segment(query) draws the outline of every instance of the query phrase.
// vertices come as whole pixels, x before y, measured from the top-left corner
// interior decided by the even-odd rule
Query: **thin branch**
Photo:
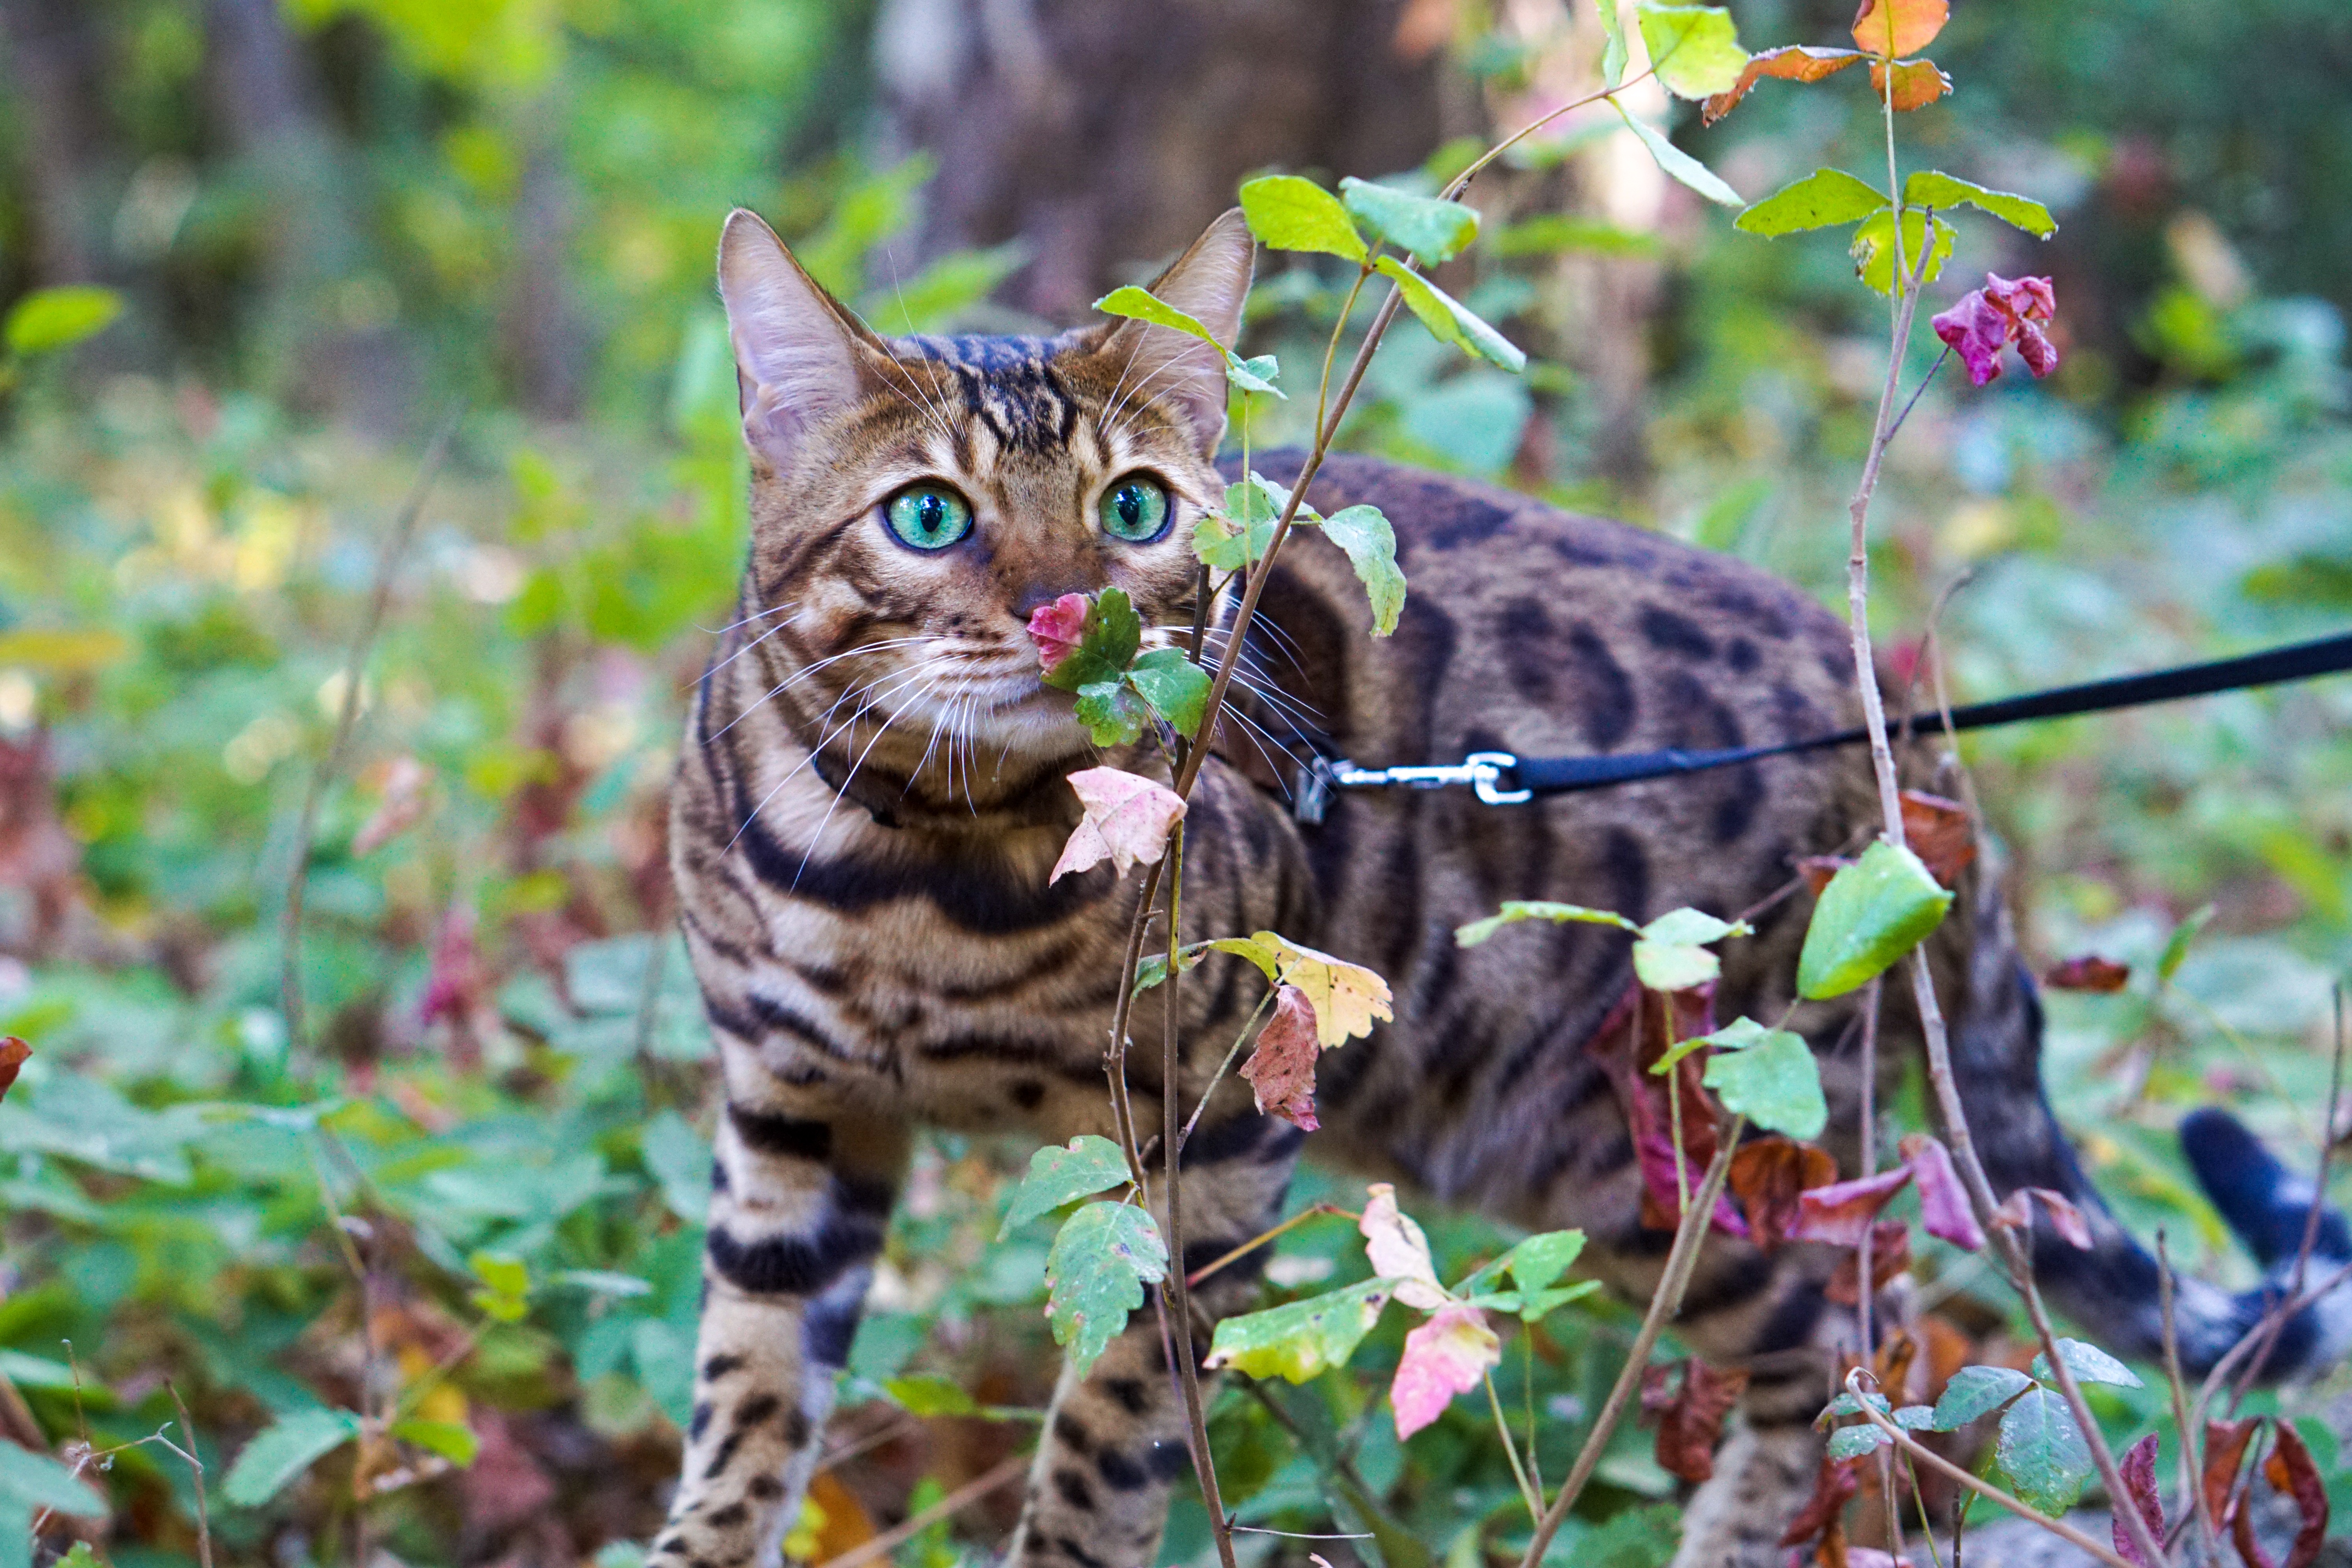
[[[1538,1521],[1520,1568],[1536,1568],[1600,1461],[1608,1440],[1639,1387],[1653,1348],[1666,1321],[1677,1314],[1729,1169],[1746,1118],[1736,1116],[1724,1132],[1692,1206],[1684,1214],[1660,1279],[1628,1356],[1593,1427],[1584,1442],[1559,1492]]]
[[[167,1377],[164,1384],[174,1405],[187,1445],[184,1452],[175,1448],[191,1468],[198,1531],[198,1550],[201,1568],[214,1568],[205,1481],[205,1468],[199,1458],[196,1432],[184,1400],[173,1381]]]
[[[1857,1369],[1847,1377],[1848,1391],[1856,1394],[1864,1415],[1915,1461],[1924,1460],[1944,1475],[2013,1513],[2039,1526],[2113,1568],[2139,1568],[2111,1547],[2061,1520],[2042,1514],[1920,1444],[1860,1397],[1859,1379],[1863,1369]],[[2122,1518],[2137,1513],[2137,1510],[2119,1505],[2116,1517]],[[2160,1553],[2147,1561],[2162,1563]]]
[[[431,488],[446,458],[464,413],[462,404],[450,411],[430,442],[415,481],[380,552],[369,605],[345,663],[337,726],[328,752],[310,781],[296,828],[281,917],[281,1007],[289,1042],[303,1044],[307,1029],[300,972],[300,938],[310,855],[324,795],[342,767],[358,717],[364,671],[386,613],[396,572]]]
[[[1269,1243],[1297,1226],[1320,1215],[1339,1216],[1360,1222],[1360,1215],[1318,1200],[1298,1214],[1264,1231],[1190,1274],[1187,1284],[1196,1287],[1204,1279],[1259,1247]]]
[[[2159,1228],[2156,1239],[2159,1273],[2159,1293],[2165,1371],[2179,1441],[2182,1493],[2194,1500],[2194,1507],[2183,1512],[2182,1525],[2194,1521],[2201,1527],[2203,1542],[2209,1552],[2219,1538],[2200,1480],[2202,1467],[2199,1430],[2191,1425],[2188,1396],[2179,1357],[2176,1310],[2177,1279],[2169,1259],[2167,1235]]]
[[[839,1555],[825,1560],[819,1568],[860,1568],[864,1564],[886,1560],[900,1545],[940,1520],[1022,1477],[1027,1466],[1029,1457],[1018,1453],[1003,1461],[983,1475],[916,1513],[891,1529]]]

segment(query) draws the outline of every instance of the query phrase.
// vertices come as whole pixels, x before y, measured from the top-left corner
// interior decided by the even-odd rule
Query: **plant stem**
[[[1274,1226],[1191,1273],[1187,1283],[1196,1287],[1204,1279],[1253,1251],[1310,1219],[1325,1215],[1342,1217],[1360,1222],[1361,1215],[1318,1200],[1298,1214]]]
[[[1695,1204],[1684,1214],[1660,1279],[1628,1356],[1591,1433],[1582,1444],[1560,1490],[1538,1521],[1520,1568],[1536,1568],[1600,1461],[1607,1441],[1638,1389],[1651,1352],[1667,1320],[1679,1313],[1682,1298],[1699,1256],[1711,1215],[1725,1183],[1745,1119],[1738,1116],[1719,1136],[1717,1152],[1703,1179]]]
[[[1863,1180],[1875,1175],[1875,1048],[1882,995],[1882,977],[1874,977],[1867,988],[1864,1007],[1860,1057],[1859,1157]],[[1857,1325],[1860,1361],[1865,1367],[1873,1364],[1873,1316],[1875,1292],[1873,1257],[1874,1225],[1864,1223],[1857,1250],[1858,1288]]]
[[[289,1044],[302,1046],[306,1033],[305,1005],[300,973],[300,940],[309,858],[324,795],[343,765],[359,713],[363,673],[385,616],[397,567],[412,536],[427,495],[445,461],[464,413],[462,403],[449,412],[429,443],[417,474],[379,554],[369,605],[346,660],[336,728],[327,755],[310,780],[290,847],[290,862],[281,916],[281,1007]]]
[[[1502,1408],[1490,1371],[1483,1379],[1496,1429],[1502,1440],[1509,1465],[1532,1522],[1541,1515],[1542,1499],[1535,1489],[1520,1459],[1517,1445]]]
[[[1279,987],[1269,986],[1257,1006],[1244,1026],[1202,1093],[1179,1135],[1177,1144],[1179,1152],[1188,1141],[1211,1100],[1243,1047],[1250,1040],[1251,1031],[1265,1015],[1278,994]]]
[[[2179,1359],[2176,1313],[2176,1286],[2165,1233],[2159,1228],[2157,1235],[2164,1362],[2179,1447],[2181,1495],[2193,1500],[2193,1506],[2184,1516],[2184,1522],[2196,1522],[2208,1555],[2211,1555],[2219,1539],[2200,1480],[2202,1466],[2198,1429],[2192,1426],[2186,1386]]]
[[[165,1385],[174,1405],[186,1443],[183,1457],[191,1468],[198,1534],[197,1545],[201,1568],[215,1568],[210,1533],[205,1467],[199,1456],[196,1433],[186,1406],[173,1382],[166,1377]]]

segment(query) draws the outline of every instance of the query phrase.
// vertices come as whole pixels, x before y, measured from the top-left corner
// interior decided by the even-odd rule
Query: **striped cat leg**
[[[681,1479],[653,1555],[686,1568],[763,1568],[779,1561],[782,1539],[797,1512],[834,1398],[835,1373],[845,1363],[905,1159],[907,1137],[899,1127],[866,1118],[798,1116],[781,1107],[757,1109],[740,1098],[730,1102],[718,1134],[693,1410]]]
[[[1032,1471],[1021,1521],[1003,1559],[1005,1568],[1140,1568],[1156,1561],[1171,1482],[1192,1468],[1182,1396],[1162,1333],[1162,1315],[1148,1299],[1083,1379],[1065,1368]],[[1182,1154],[1186,1270],[1195,1272],[1265,1229],[1276,1217],[1303,1134],[1281,1122],[1246,1111],[1230,1121],[1201,1126]],[[1265,1254],[1254,1253],[1211,1276],[1192,1291],[1197,1352],[1205,1356],[1213,1322],[1254,1306]],[[1202,1376],[1203,1398],[1213,1392],[1214,1377]]]

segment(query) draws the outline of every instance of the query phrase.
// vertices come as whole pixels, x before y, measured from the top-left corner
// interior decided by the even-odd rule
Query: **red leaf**
[[[1910,1134],[1902,1140],[1900,1149],[1919,1186],[1923,1223],[1929,1234],[1969,1251],[1981,1249],[1987,1238],[1975,1219],[1969,1197],[1958,1176],[1949,1152],[1940,1142],[1927,1134]]]
[[[1707,98],[1703,106],[1703,122],[1710,125],[1729,112],[1763,77],[1812,83],[1868,58],[1855,51],[1789,45],[1751,55],[1739,78],[1729,89]]]
[[[1806,1189],[1828,1185],[1837,1179],[1835,1160],[1823,1149],[1776,1135],[1748,1141],[1736,1152],[1727,1174],[1727,1186],[1744,1212],[1754,1242],[1762,1252],[1770,1253],[1786,1238],[1797,1219],[1799,1194]]]
[[[2248,1445],[2263,1421],[2262,1417],[2247,1417],[2232,1422],[2210,1421],[2206,1424],[2204,1471],[2201,1479],[2207,1510],[2218,1527],[2229,1521],[2241,1464]]]
[[[436,936],[420,1008],[420,1022],[428,1026],[445,1016],[463,1026],[488,1000],[489,975],[476,939],[476,912],[469,903],[452,904]]]
[[[1851,858],[1834,856],[1806,857],[1798,862],[1798,868],[1814,896],[1819,897],[1837,873],[1854,863]]]
[[[2054,289],[2049,279],[2026,277],[2011,280],[1989,272],[1985,295],[2012,321],[2017,322],[2049,321],[2054,319]]]
[[[1624,1113],[1644,1184],[1641,1223],[1650,1229],[1675,1230],[1682,1206],[1682,1182],[1694,1190],[1717,1151],[1716,1104],[1701,1080],[1706,1049],[1696,1049],[1675,1064],[1672,1091],[1664,1077],[1648,1072],[1671,1046],[1668,1010],[1634,982],[1597,1028],[1585,1046],[1610,1079]],[[1673,1039],[1688,1039],[1712,1031],[1711,986],[1671,994]],[[1711,1221],[1717,1229],[1745,1238],[1748,1228],[1727,1194],[1720,1194]],[[1673,1132],[1673,1093],[1681,1098],[1682,1165],[1678,1183]]]
[[[1861,1245],[1864,1226],[1872,1222],[1893,1196],[1914,1179],[1907,1164],[1875,1175],[1806,1191],[1800,1195],[1798,1225],[1788,1233],[1791,1239],[1815,1240],[1850,1247]]]
[[[1682,1376],[1669,1392],[1670,1367],[1654,1365],[1645,1369],[1642,1397],[1643,1412],[1657,1418],[1658,1429],[1654,1454],[1660,1467],[1682,1479],[1695,1483],[1707,1481],[1713,1474],[1713,1458],[1724,1420],[1749,1381],[1748,1372],[1718,1372],[1701,1360],[1692,1359],[1680,1363]]]
[[[1085,809],[1049,876],[1049,883],[1108,859],[1122,876],[1137,862],[1150,864],[1160,859],[1172,825],[1185,815],[1188,804],[1171,790],[1137,774],[1108,766],[1071,773],[1067,781]]]
[[[2310,1568],[2317,1560],[2325,1542],[2330,1510],[2326,1484],[2300,1435],[2284,1419],[2275,1421],[2275,1446],[2263,1465],[2263,1476],[2276,1490],[2294,1499],[2301,1524],[2283,1568]]]
[[[1930,320],[1937,336],[1962,357],[1973,384],[1982,386],[2000,374],[2002,345],[2014,341],[2031,373],[2039,379],[2053,372],[2059,360],[2056,349],[2036,323],[2054,319],[2054,290],[2048,279],[2030,278],[2011,280],[1988,273],[1986,287],[1963,296],[1953,307]]]
[[[1907,1269],[1911,1261],[1909,1224],[1901,1220],[1874,1221],[1872,1227],[1872,1272],[1874,1295],[1895,1277]],[[1830,1301],[1847,1306],[1859,1305],[1860,1253],[1858,1248],[1843,1257],[1823,1291]]]
[[[2245,1568],[2276,1568],[2254,1534],[2252,1510],[2241,1505],[2231,1523],[2232,1541]]]
[[[1039,652],[1044,669],[1049,673],[1079,646],[1090,605],[1085,595],[1071,592],[1032,612],[1027,629]]]
[[[2095,954],[2085,954],[2066,960],[2047,969],[2042,977],[2043,984],[2055,989],[2109,994],[2121,991],[2127,983],[2131,973],[2130,966]]]
[[[1901,796],[1901,812],[1906,843],[1943,887],[1951,888],[1978,853],[1973,824],[1965,807],[1959,803],[1919,791],[1903,791]]]
[[[1812,1494],[1779,1542],[1783,1547],[1801,1547],[1811,1543],[1839,1520],[1843,1507],[1859,1489],[1858,1460],[1822,1461]]]
[[[1237,1071],[1253,1085],[1257,1109],[1310,1132],[1318,1129],[1314,1100],[1316,1064],[1320,1050],[1312,1003],[1299,988],[1286,984],[1280,987],[1273,1012],[1259,1034],[1251,1056]]]
[[[7,1091],[15,1083],[24,1063],[31,1054],[30,1047],[21,1037],[0,1036],[0,1099],[4,1099]]]
[[[1885,58],[1910,56],[1924,47],[1940,33],[1948,17],[1948,0],[1862,0],[1851,31],[1858,46],[1867,53]]]
[[[1952,90],[1952,79],[1931,61],[1922,59],[1893,61],[1894,85],[1892,108],[1901,112],[1922,109]],[[1871,69],[1873,93],[1883,100],[1886,97],[1885,74],[1888,68],[1886,62],[1874,60]]]
[[[2165,1522],[2154,1469],[2160,1447],[2158,1434],[2150,1433],[2132,1447],[2122,1459],[2119,1468],[2131,1504],[2136,1507],[2149,1533],[2160,1542],[2165,1537]],[[2116,1552],[2142,1568],[2162,1568],[2161,1564],[2149,1564],[2140,1552],[2126,1525],[2118,1503],[2112,1529]]]

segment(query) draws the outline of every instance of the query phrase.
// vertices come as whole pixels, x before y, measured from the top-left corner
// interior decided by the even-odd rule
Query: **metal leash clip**
[[[1459,764],[1396,766],[1383,769],[1360,768],[1349,760],[1316,757],[1298,773],[1294,802],[1295,819],[1305,824],[1318,824],[1324,819],[1334,788],[1393,787],[1429,789],[1463,785],[1472,785],[1480,802],[1491,805],[1519,804],[1533,798],[1529,789],[1506,790],[1498,787],[1505,775],[1517,768],[1517,759],[1511,753],[1496,752],[1472,752]]]

